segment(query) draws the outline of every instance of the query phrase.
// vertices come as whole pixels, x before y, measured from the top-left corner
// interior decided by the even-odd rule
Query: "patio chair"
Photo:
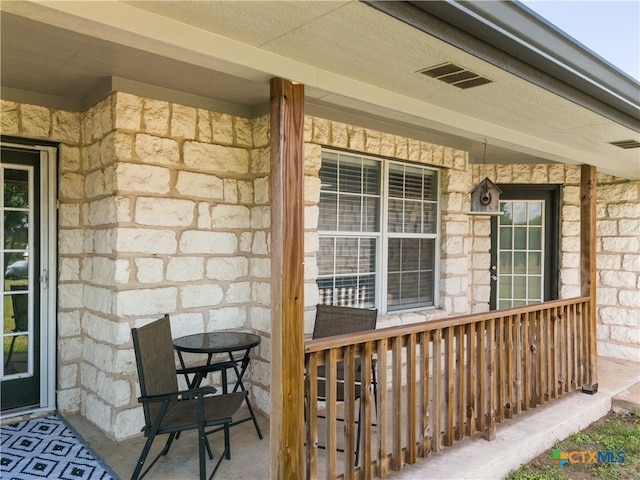
[[[132,480],[143,478],[162,455],[166,455],[176,435],[183,431],[197,429],[198,437],[200,480],[205,480],[206,474],[205,447],[211,460],[213,456],[205,429],[214,426],[222,426],[224,433],[224,450],[217,461],[209,480],[215,474],[223,458],[230,459],[229,425],[232,421],[232,416],[240,407],[246,396],[246,392],[238,392],[220,395],[213,395],[215,390],[211,388],[196,388],[180,391],[178,387],[177,374],[171,333],[169,316],[165,314],[163,318],[142,327],[132,329],[132,333],[140,385],[141,395],[138,400],[143,406],[145,421],[142,431],[147,439],[132,476]],[[143,473],[141,472],[155,437],[163,434],[169,435],[164,447]]]
[[[12,293],[11,298],[13,310],[14,329],[11,331],[15,333],[28,332],[28,302],[29,296],[25,293]],[[12,337],[8,354],[4,364],[5,369],[10,364],[13,353],[16,340],[18,337],[17,335]],[[12,292],[24,291],[28,289],[27,285],[11,285],[10,288]]]
[[[377,320],[377,309],[367,309],[319,304],[317,308],[313,334],[313,339],[359,332],[375,329]],[[344,390],[344,364],[341,360],[337,365],[337,401],[345,401]],[[318,366],[318,401],[325,401],[325,383],[326,371],[325,366]],[[362,382],[361,359],[357,356],[355,364],[356,374],[355,399],[361,399],[361,388]],[[360,405],[358,416],[355,456],[355,464],[358,464],[361,431],[362,404]],[[377,395],[376,364],[375,359],[372,359],[371,366],[372,383],[375,403],[377,410]],[[338,421],[344,421],[340,417]]]

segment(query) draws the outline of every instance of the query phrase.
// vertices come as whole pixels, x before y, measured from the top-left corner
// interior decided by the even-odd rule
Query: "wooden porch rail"
[[[549,302],[517,308],[443,319],[411,325],[381,329],[355,335],[344,335],[308,341],[305,345],[306,438],[305,447],[307,479],[317,479],[321,473],[324,478],[383,478],[391,472],[469,436],[484,435],[488,441],[496,437],[496,425],[514,416],[595,381],[593,366],[596,356],[593,339],[596,334],[591,318],[591,298],[585,297]],[[362,416],[362,445],[358,467],[354,465],[357,420],[360,401],[355,399],[356,360],[360,356],[362,372],[370,372],[373,359],[377,361],[378,396],[373,402],[371,375],[363,375]],[[317,373],[319,365],[326,365],[326,399],[324,433],[319,438],[318,402],[308,400],[317,398]],[[337,363],[344,361],[345,402],[337,402]],[[328,447],[319,456],[318,443]],[[338,444],[344,447],[344,455],[335,450]]]

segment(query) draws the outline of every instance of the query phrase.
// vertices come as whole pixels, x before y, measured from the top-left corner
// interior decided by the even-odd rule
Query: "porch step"
[[[639,398],[638,392],[640,377],[640,365],[634,363],[599,357],[598,362],[598,393],[591,395],[576,391],[546,405],[532,409],[498,426],[496,439],[490,442],[480,438],[467,439],[406,467],[401,471],[388,476],[387,479],[398,480],[461,479],[504,479],[510,471],[518,468],[553,446],[554,442],[565,438],[604,416],[611,410],[614,397],[635,399],[637,405]]]
[[[629,388],[621,392],[615,396],[612,401],[612,409],[618,413],[635,413],[636,415],[640,415],[640,382],[633,385]]]

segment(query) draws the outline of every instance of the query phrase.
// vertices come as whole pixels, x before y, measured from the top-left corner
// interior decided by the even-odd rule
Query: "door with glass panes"
[[[492,310],[517,307],[544,302],[558,298],[558,260],[559,256],[558,209],[559,186],[519,185],[498,185],[503,192],[500,196],[500,207],[501,215],[492,217],[491,240],[491,265],[489,274],[491,281],[491,291],[490,306]]]
[[[50,268],[49,237],[51,210],[47,206],[51,199],[47,198],[49,192],[47,175],[55,150],[48,147],[23,146],[3,143],[1,150],[0,184],[2,188],[0,199],[2,211],[2,254],[1,266],[4,277],[2,290],[3,302],[3,364],[1,382],[1,413],[50,407],[54,396],[52,374],[54,366],[49,364],[49,359],[54,359],[51,331],[55,328],[47,318],[56,318],[49,311],[48,273]]]

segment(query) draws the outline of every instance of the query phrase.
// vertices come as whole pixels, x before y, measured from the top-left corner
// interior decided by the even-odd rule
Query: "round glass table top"
[[[177,338],[173,340],[174,347],[179,351],[195,353],[218,353],[231,352],[249,349],[254,347],[260,344],[260,337],[256,335],[248,333],[232,332],[211,332],[207,333],[200,333]]]

